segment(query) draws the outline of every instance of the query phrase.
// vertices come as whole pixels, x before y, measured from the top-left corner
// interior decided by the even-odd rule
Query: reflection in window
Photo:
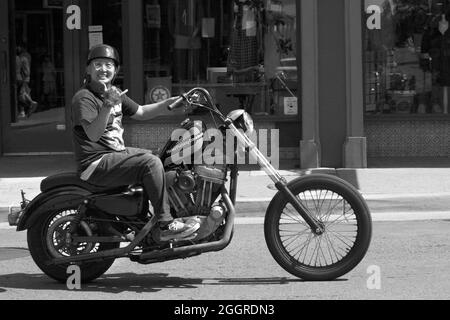
[[[365,35],[364,51],[365,67],[365,107],[366,113],[373,114],[385,113],[390,114],[405,114],[448,113],[449,107],[450,67],[450,32],[449,28],[450,12],[449,0],[365,0],[366,9],[369,5],[379,5],[382,10],[382,30],[366,30]]]
[[[43,8],[41,3],[32,3],[28,1],[21,0],[15,2],[14,21],[14,33],[15,43],[11,44],[15,51],[11,63],[15,66],[14,81],[11,88],[13,105],[11,109],[11,122],[13,127],[36,127],[54,123],[62,125],[65,123],[64,75],[63,42],[63,29],[55,27],[62,18],[62,10],[56,9]]]
[[[123,48],[122,33],[123,29],[122,16],[122,0],[95,0],[91,1],[92,25],[97,26],[101,26],[103,43],[110,45],[117,49],[119,53],[123,55]],[[121,57],[122,61],[120,70],[115,81],[115,85],[123,88],[124,75],[126,72],[126,66],[123,62],[123,56]]]
[[[238,106],[254,114],[270,114],[287,115],[285,108],[292,115],[298,115],[298,108],[296,104],[297,74],[296,49],[296,0],[164,0],[144,0],[144,69],[146,88],[145,102],[155,102],[172,94],[177,94],[199,85],[209,88],[215,98],[225,106],[234,107]],[[290,98],[289,108],[285,107],[285,98]]]

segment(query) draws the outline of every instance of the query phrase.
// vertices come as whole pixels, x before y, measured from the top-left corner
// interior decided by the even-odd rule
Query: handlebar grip
[[[168,110],[171,111],[172,111],[177,108],[184,102],[185,98],[184,96],[183,96],[178,99],[172,104],[168,106]]]

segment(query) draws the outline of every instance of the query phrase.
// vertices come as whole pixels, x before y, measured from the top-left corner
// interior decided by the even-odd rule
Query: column
[[[317,0],[302,0],[299,5],[298,20],[299,40],[298,42],[301,47],[298,52],[301,52],[301,65],[299,69],[302,81],[300,83],[301,89],[297,92],[302,92],[302,99],[301,103],[302,107],[302,139],[300,143],[300,167],[304,169],[320,167],[320,159],[319,118],[319,90],[318,77],[319,73],[318,68],[318,15]]]
[[[86,71],[86,61],[89,50],[88,37],[88,27],[90,19],[89,5],[88,0],[63,0],[63,13],[66,13],[69,6],[74,5],[78,6],[80,9],[81,17],[81,29],[69,30],[66,24],[67,14],[63,14],[63,21],[61,21],[63,29],[64,55],[64,84],[66,108],[66,124],[67,128],[71,127],[70,120],[71,122],[71,100],[75,93],[79,90]]]
[[[144,66],[143,49],[143,0],[122,0],[122,7],[123,29],[123,62],[126,69],[123,89],[129,89],[129,94],[128,95],[138,103],[144,103],[144,89],[145,91],[143,64]]]
[[[363,89],[362,32],[363,22],[362,24],[361,5],[352,0],[345,0],[345,39],[346,61],[346,80],[347,88],[346,92],[347,100],[346,106],[347,110],[347,127],[346,140],[344,144],[344,168],[367,168],[367,143],[364,134],[364,108]]]

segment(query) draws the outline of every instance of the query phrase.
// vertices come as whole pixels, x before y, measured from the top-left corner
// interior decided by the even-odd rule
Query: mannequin
[[[444,14],[441,15],[441,19],[439,22],[439,26],[438,28],[440,33],[444,36],[448,30],[449,28],[449,23],[446,18],[446,15]],[[448,114],[448,86],[443,86],[443,102],[444,114]]]
[[[231,70],[240,70],[256,66],[263,61],[263,55],[261,47],[260,18],[259,1],[235,0],[234,3],[234,23],[232,31],[230,52],[228,64],[228,68]]]
[[[423,58],[431,60],[431,65],[433,76],[432,105],[433,113],[443,113],[448,114],[449,108],[449,103],[448,99],[450,83],[450,38],[449,13],[445,14],[439,14],[424,35],[422,46],[422,50]]]
[[[203,16],[203,9],[200,0],[171,0],[169,3],[168,21],[169,19],[169,31],[173,37],[174,45],[174,57],[177,67],[173,72],[175,83],[186,80],[193,81],[198,81],[200,76],[201,52],[202,47],[201,38],[201,23]]]

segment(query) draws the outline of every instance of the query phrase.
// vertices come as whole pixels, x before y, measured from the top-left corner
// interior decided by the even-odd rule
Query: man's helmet
[[[100,58],[104,58],[113,60],[115,63],[116,67],[120,67],[120,57],[117,50],[113,47],[108,45],[102,44],[93,47],[90,51],[88,56],[87,65],[89,65],[92,61],[92,60]]]

